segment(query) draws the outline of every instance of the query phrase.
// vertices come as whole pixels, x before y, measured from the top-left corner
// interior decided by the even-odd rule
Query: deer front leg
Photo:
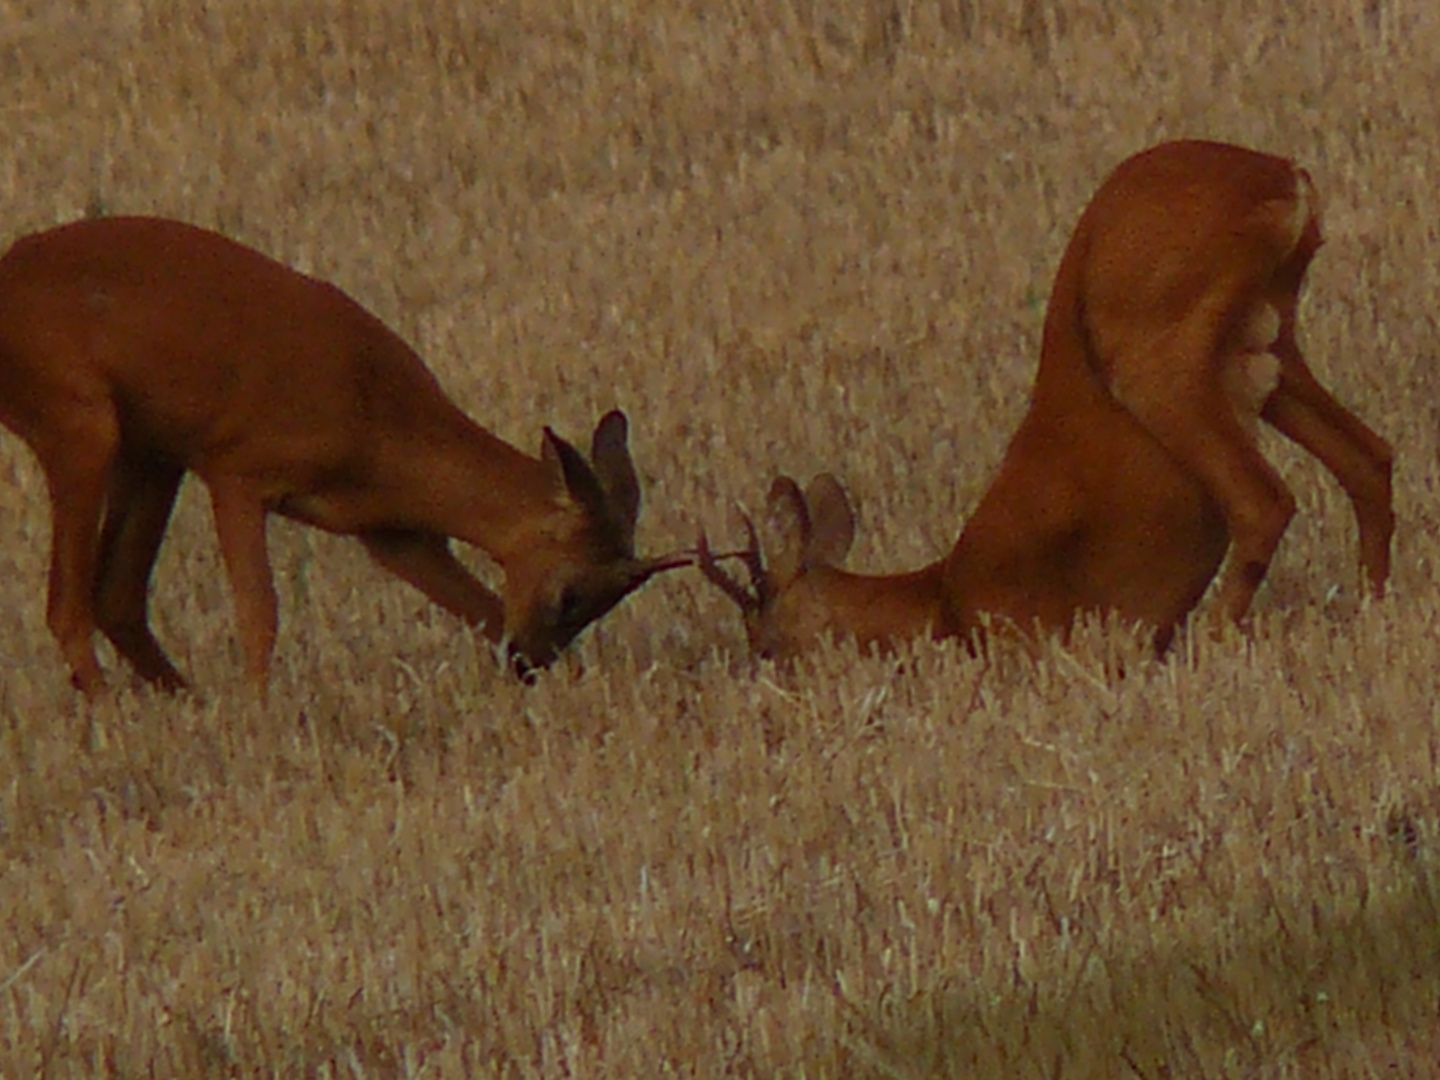
[[[369,553],[381,566],[418,589],[439,606],[481,630],[490,641],[499,642],[504,632],[503,601],[472,576],[450,551],[448,538],[440,535],[410,530],[375,530],[359,536]]]
[[[267,683],[271,658],[278,627],[278,609],[266,544],[266,509],[262,501],[243,481],[220,479],[210,483],[214,517],[222,555],[231,582],[246,673],[252,682],[263,689]]]

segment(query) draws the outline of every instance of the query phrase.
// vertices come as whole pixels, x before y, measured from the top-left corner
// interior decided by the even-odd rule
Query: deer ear
[[[831,473],[821,473],[814,478],[806,489],[806,495],[812,527],[807,553],[807,561],[814,565],[839,566],[843,563],[854,541],[856,526],[852,507],[843,487]]]
[[[807,569],[807,559],[812,531],[810,514],[804,497],[798,485],[792,478],[782,475],[775,479],[767,497],[768,550],[770,570],[777,582],[789,582]]]
[[[550,467],[553,489],[557,495],[566,494],[584,509],[587,514],[599,520],[609,520],[610,516],[606,494],[595,473],[578,450],[547,426],[544,430],[542,446],[542,460]]]
[[[591,448],[591,461],[595,473],[606,495],[615,523],[619,528],[628,548],[633,548],[634,533],[640,511],[641,497],[639,481],[628,447],[628,420],[621,410],[612,410],[601,419],[593,434]]]

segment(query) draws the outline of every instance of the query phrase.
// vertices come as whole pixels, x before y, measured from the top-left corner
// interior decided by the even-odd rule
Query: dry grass
[[[16,439],[0,445],[0,1076],[1364,1077],[1427,1074],[1440,1058],[1440,695],[1436,464],[1440,14],[1418,1],[1161,4],[867,0],[592,5],[552,0],[467,5],[257,0],[201,6],[0,2],[0,180],[4,239],[89,212],[158,212],[217,227],[341,284],[416,342],[458,400],[501,435],[534,448],[544,422],[578,435],[612,404],[629,410],[648,500],[641,541],[652,547],[730,525],[732,499],[757,500],[774,471],[836,470],[860,503],[860,567],[912,567],[949,547],[1023,408],[1050,276],[1078,211],[1110,166],[1160,137],[1207,134],[1295,155],[1326,193],[1329,243],[1312,273],[1303,336],[1321,378],[1397,444],[1399,529],[1392,596],[1357,604],[1354,529],[1341,494],[1315,462],[1274,443],[1302,505],[1245,636],[1186,642],[1167,664],[1145,664],[1134,633],[1098,624],[1036,665],[926,644],[897,664],[828,650],[791,677],[746,665],[736,614],[697,577],[651,585],[586,637],[576,657],[529,690],[509,682],[484,649],[341,541],[274,525],[284,624],[268,706],[244,693],[204,498],[185,495],[156,582],[157,629],[206,697],[173,701],[123,689],[92,708],[75,702],[42,618],[48,522],[40,475]]]

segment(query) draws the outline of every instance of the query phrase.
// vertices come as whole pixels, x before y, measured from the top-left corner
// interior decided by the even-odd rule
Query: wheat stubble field
[[[1074,219],[1110,167],[1161,137],[1204,135],[1295,156],[1324,193],[1329,241],[1310,274],[1301,338],[1320,378],[1397,447],[1395,575],[1384,602],[1360,603],[1349,505],[1320,465],[1274,437],[1266,442],[1301,504],[1244,634],[1186,638],[1159,664],[1131,628],[1092,623],[1036,661],[927,644],[888,660],[830,647],[792,674],[747,663],[737,613],[695,573],[671,574],[630,599],[532,689],[513,683],[479,640],[368,563],[358,546],[275,521],[270,535],[283,609],[273,688],[263,704],[244,685],[206,499],[187,487],[156,576],[156,630],[201,694],[172,700],[135,689],[106,652],[116,692],[89,707],[75,699],[43,619],[48,517],[40,472],[15,437],[0,444],[0,1076],[995,1077],[1390,1077],[1440,1069],[1440,603],[1437,335],[1440,15],[1412,0],[1184,3],[986,4],[894,0],[453,4],[284,2],[60,4],[0,1],[0,242],[86,213],[157,212],[216,228],[343,286],[416,345],[463,407],[498,434],[535,453],[544,423],[578,439],[608,407],[627,409],[646,497],[641,547],[688,543],[698,526],[737,536],[736,499],[757,507],[774,472],[836,471],[859,504],[858,569],[912,568],[949,548],[1023,411],[1050,279]]]

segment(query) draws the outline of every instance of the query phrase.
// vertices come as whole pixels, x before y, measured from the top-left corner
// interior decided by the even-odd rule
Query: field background
[[[510,682],[480,642],[370,565],[356,545],[276,522],[270,534],[283,605],[274,685],[265,705],[245,692],[204,492],[187,487],[156,578],[155,625],[202,696],[170,700],[135,691],[107,653],[117,692],[88,708],[74,698],[43,620],[49,521],[41,477],[22,444],[0,431],[0,1076],[1364,1077],[1433,1074],[1440,1059],[1440,702],[1436,300],[1440,297],[1440,8],[1426,0],[1018,2],[936,0],[344,2],[0,2],[0,241],[91,213],[156,212],[215,227],[345,288],[412,340],[468,412],[532,453],[545,423],[581,439],[606,408],[626,408],[646,494],[641,546],[689,543],[698,525],[733,535],[735,500],[757,505],[774,472],[836,471],[860,507],[855,568],[908,569],[948,550],[1023,411],[1051,277],[1076,216],[1109,168],[1160,138],[1207,135],[1295,156],[1323,191],[1329,241],[1310,274],[1301,338],[1321,379],[1398,448],[1393,592],[1361,604],[1349,506],[1316,461],[1267,441],[1301,503],[1245,635],[1184,640],[1168,663],[1152,664],[1126,628],[1091,626],[1034,665],[922,644],[898,664],[832,648],[792,675],[749,665],[735,610],[691,573],[656,582],[587,634],[573,656],[529,690]]]

